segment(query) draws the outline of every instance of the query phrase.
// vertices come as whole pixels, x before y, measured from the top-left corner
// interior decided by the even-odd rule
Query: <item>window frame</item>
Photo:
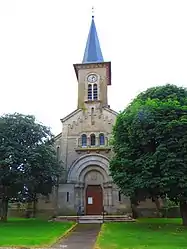
[[[99,136],[99,145],[101,146],[105,146],[105,137],[104,133],[100,133]],[[101,137],[103,139],[103,143],[101,143]]]
[[[92,101],[93,99],[93,88],[91,83],[89,83],[88,86],[87,97],[89,101]]]
[[[90,146],[96,146],[96,136],[93,132],[90,136]],[[91,139],[94,139],[94,141],[93,145],[92,142],[93,140]]]
[[[87,147],[87,145],[88,143],[87,143],[87,135],[86,134],[83,134],[81,135],[81,145],[82,147]],[[85,141],[83,139],[85,139]],[[83,142],[84,141],[84,142]],[[84,142],[85,142],[85,143]]]
[[[88,101],[97,101],[98,99],[98,83],[94,83],[96,82],[92,83],[88,83],[87,96]]]

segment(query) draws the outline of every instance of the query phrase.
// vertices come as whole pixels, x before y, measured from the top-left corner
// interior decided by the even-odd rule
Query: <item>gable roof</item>
[[[55,141],[59,139],[62,135],[62,132],[60,133],[54,137],[54,139]]]
[[[62,123],[66,121],[83,110],[80,109],[77,109],[75,110],[66,116],[64,118],[60,119]]]
[[[108,106],[109,107],[104,107],[105,110],[108,111],[114,115],[117,116],[119,113],[115,111]]]

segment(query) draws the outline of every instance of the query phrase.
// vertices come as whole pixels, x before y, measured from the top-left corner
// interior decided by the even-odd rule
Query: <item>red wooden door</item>
[[[102,187],[99,185],[88,185],[86,191],[86,214],[89,215],[100,215],[102,214],[103,206],[103,194]]]

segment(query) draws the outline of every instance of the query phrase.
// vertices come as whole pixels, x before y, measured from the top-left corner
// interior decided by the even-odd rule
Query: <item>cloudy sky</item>
[[[91,7],[95,6],[95,19],[102,50],[105,60],[112,62],[112,85],[109,90],[109,103],[113,109],[117,111],[121,110],[141,91],[153,86],[169,83],[187,87],[187,0],[117,0],[113,1],[89,0],[12,0],[0,0],[0,114],[17,112],[35,115],[38,120],[51,127],[55,135],[61,131],[60,119],[77,108],[77,83],[72,63],[81,63],[91,21]]]

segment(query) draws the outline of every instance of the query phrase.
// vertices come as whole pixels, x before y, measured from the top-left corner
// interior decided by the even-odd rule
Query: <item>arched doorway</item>
[[[100,215],[102,214],[103,206],[103,191],[101,185],[88,185],[86,189],[86,198],[85,202],[86,206],[86,215]]]
[[[80,157],[73,163],[69,170],[67,182],[75,184],[74,190],[75,202],[74,201],[75,210],[81,206],[81,210],[83,210],[85,215],[87,214],[94,215],[101,215],[104,207],[106,211],[109,210],[109,206],[112,206],[112,187],[110,186],[112,181],[112,177],[110,176],[109,167],[109,162],[108,158],[102,155],[98,154],[89,154]],[[92,202],[94,204],[87,204]],[[87,197],[92,197],[92,199],[90,198]]]

